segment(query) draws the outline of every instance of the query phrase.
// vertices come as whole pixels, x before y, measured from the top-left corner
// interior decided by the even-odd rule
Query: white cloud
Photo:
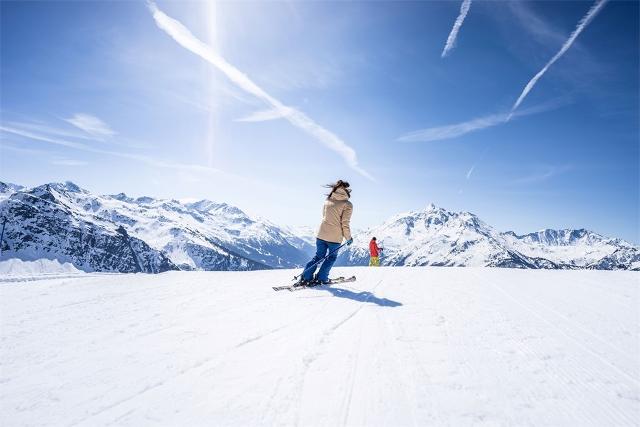
[[[456,41],[458,33],[463,23],[470,8],[471,4],[471,0],[464,0],[461,5],[459,14],[454,24],[446,42],[445,46],[441,55],[442,58],[446,57],[449,53],[455,46]]]
[[[88,135],[84,132],[73,130],[62,129],[42,123],[30,122],[3,122],[11,126],[16,127],[21,129],[33,131],[38,133],[78,139],[91,140],[95,140],[95,136]]]
[[[100,137],[109,137],[117,134],[107,124],[97,117],[84,113],[76,113],[70,118],[64,120],[87,133],[93,136]]]
[[[89,151],[91,148],[81,143],[68,141],[47,135],[36,133],[28,129],[23,129],[13,126],[4,126],[0,125],[0,131],[27,138],[56,145],[82,150]]]
[[[51,153],[47,152],[49,151],[30,148],[18,147],[9,144],[13,143],[4,139],[0,139],[1,142],[3,142],[0,146],[1,149],[23,154],[36,155],[47,155]]]
[[[209,62],[225,75],[235,84],[246,92],[256,97],[271,106],[273,110],[280,112],[282,116],[292,124],[304,131],[330,149],[338,153],[350,167],[362,175],[372,180],[372,176],[358,165],[356,151],[333,133],[317,124],[312,119],[302,112],[287,106],[270,95],[256,84],[245,74],[216,53],[212,48],[195,37],[184,25],[160,11],[154,3],[150,2],[148,6],[158,27],[172,37],[178,44]]]
[[[533,88],[539,79],[544,75],[551,65],[555,63],[572,45],[578,36],[601,10],[608,0],[597,0],[595,4],[591,7],[587,13],[579,22],[576,28],[562,46],[561,48],[547,63],[527,84],[512,108],[512,113],[508,118],[509,121],[513,114],[528,94]]]
[[[129,153],[102,149],[76,142],[69,141],[52,136],[35,133],[31,131],[14,127],[0,126],[0,131],[19,136],[32,140],[43,142],[64,147],[92,153],[108,155],[132,160],[155,167],[185,171],[214,173],[218,173],[230,176],[229,174],[214,168],[198,165],[163,161],[146,155]]]

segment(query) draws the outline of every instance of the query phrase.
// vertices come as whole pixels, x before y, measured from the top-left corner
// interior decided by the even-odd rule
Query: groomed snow
[[[358,282],[291,293],[271,291],[271,286],[289,283],[293,271],[239,272],[173,272],[156,275],[114,275],[44,280],[21,283],[0,283],[0,307],[2,324],[0,386],[0,424],[9,426],[44,425],[66,426],[227,425],[241,426],[264,425],[336,426],[341,425],[484,425],[611,426],[636,425],[640,419],[640,276],[633,272],[525,270],[469,268],[337,268],[335,274],[358,275]]]

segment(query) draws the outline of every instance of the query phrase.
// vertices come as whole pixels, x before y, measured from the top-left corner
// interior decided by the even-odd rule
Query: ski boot
[[[300,278],[300,280],[293,285],[294,288],[303,287],[309,287],[313,283],[313,279],[311,280],[306,280],[302,278]]]

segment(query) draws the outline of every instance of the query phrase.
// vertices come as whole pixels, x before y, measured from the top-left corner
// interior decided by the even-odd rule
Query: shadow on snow
[[[401,306],[402,303],[385,298],[378,298],[372,293],[368,291],[354,292],[350,290],[341,288],[331,287],[323,287],[325,286],[316,288],[331,293],[334,297],[350,299],[356,301],[375,304],[380,306],[389,307],[394,307]]]

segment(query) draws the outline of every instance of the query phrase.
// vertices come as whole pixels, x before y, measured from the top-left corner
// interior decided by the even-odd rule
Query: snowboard
[[[330,279],[329,283],[323,284],[318,283],[320,282],[312,282],[307,285],[302,285],[297,283],[292,285],[283,286],[279,286],[273,287],[273,291],[280,291],[284,290],[295,291],[312,288],[317,286],[338,284],[339,283],[343,283],[352,282],[356,280],[355,276],[346,278],[344,277],[339,277]]]

